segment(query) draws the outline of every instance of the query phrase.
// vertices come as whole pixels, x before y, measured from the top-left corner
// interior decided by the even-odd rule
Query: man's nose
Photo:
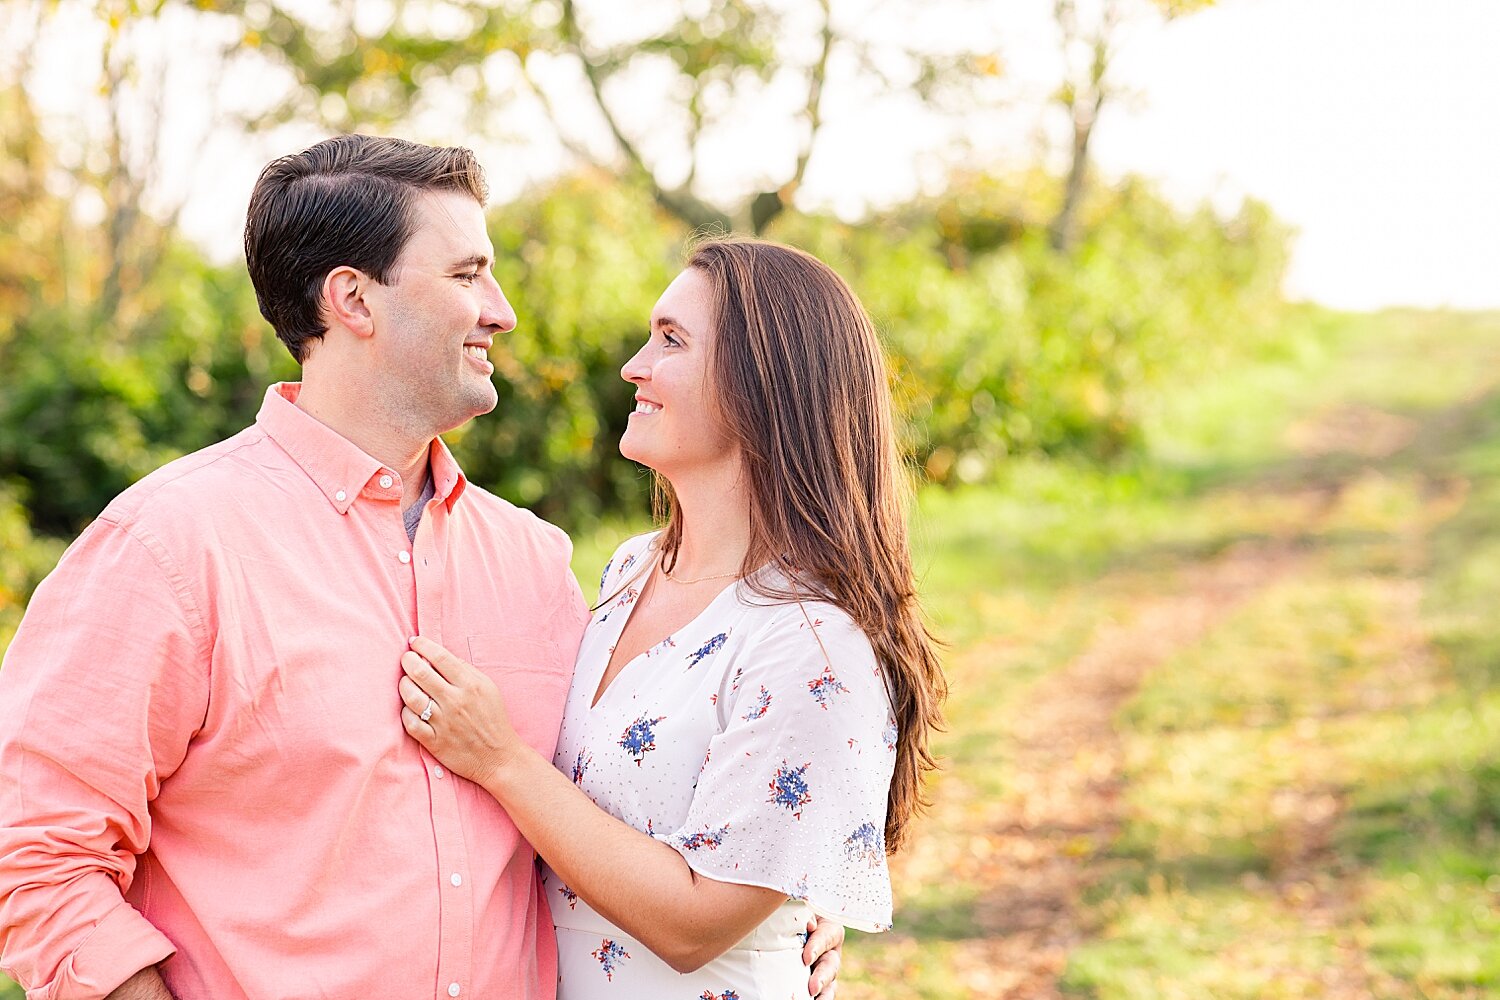
[[[518,320],[514,310],[509,303],[502,289],[492,275],[487,275],[487,290],[480,319],[481,325],[496,328],[503,333],[507,333],[515,329]]]

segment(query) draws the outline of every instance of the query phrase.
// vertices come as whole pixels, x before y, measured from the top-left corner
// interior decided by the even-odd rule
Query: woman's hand
[[[488,676],[431,640],[417,636],[411,640],[411,650],[403,654],[400,663],[405,674],[398,686],[404,706],[400,714],[406,731],[453,772],[488,788],[493,776],[525,747],[511,724],[499,689]]]

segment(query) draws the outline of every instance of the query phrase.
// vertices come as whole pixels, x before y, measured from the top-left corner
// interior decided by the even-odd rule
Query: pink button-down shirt
[[[0,963],[38,999],[98,997],[155,961],[178,998],[552,998],[556,988],[556,945],[530,847],[490,795],[445,771],[402,730],[397,684],[407,637],[420,631],[466,656],[497,679],[522,737],[551,758],[586,608],[569,568],[569,541],[561,531],[468,483],[440,441],[429,456],[436,490],[411,545],[402,526],[400,477],[295,406],[296,384],[272,387],[253,428],[161,469],[121,495],[78,539],[36,593],[0,670]]]

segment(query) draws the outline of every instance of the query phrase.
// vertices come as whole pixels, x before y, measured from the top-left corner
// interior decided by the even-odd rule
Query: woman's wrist
[[[514,746],[503,750],[498,749],[491,754],[487,772],[479,783],[494,797],[503,804],[507,804],[526,788],[535,786],[535,778],[529,778],[539,764],[551,770],[552,765],[530,746],[518,741]]]

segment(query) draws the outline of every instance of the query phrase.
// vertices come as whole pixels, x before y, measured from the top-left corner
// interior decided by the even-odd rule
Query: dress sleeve
[[[650,545],[660,533],[651,532],[629,538],[618,547],[601,572],[599,594],[595,607],[600,606],[622,589],[625,583],[641,569]]]
[[[171,956],[173,944],[124,899],[151,834],[150,804],[162,783],[181,762],[207,706],[207,632],[188,600],[186,584],[164,568],[162,552],[102,518],[87,529],[35,594],[0,670],[0,829],[0,944],[6,970],[28,988],[27,996],[63,999],[104,996],[137,971]]]
[[[792,605],[777,610],[775,619],[741,648],[718,698],[723,729],[712,739],[683,826],[662,838],[678,849],[697,873],[720,881],[768,887],[806,901],[818,914],[865,931],[887,930],[891,921],[891,897],[883,833],[894,758],[893,720],[883,681],[867,638],[843,613],[825,604]]]

